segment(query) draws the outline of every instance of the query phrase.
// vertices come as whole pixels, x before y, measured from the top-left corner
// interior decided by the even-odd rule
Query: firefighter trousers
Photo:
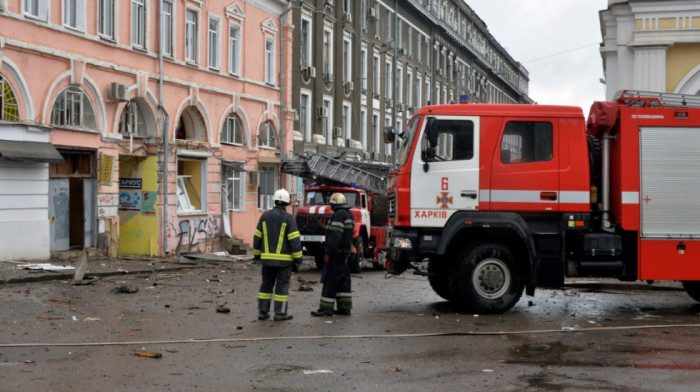
[[[260,313],[269,313],[274,289],[274,310],[275,314],[283,315],[287,313],[290,282],[292,271],[291,266],[287,267],[274,267],[262,266],[262,282],[259,290],[258,299],[258,309]]]
[[[337,302],[337,310],[350,310],[352,307],[351,284],[351,280],[349,268],[347,264],[346,256],[343,252],[331,255],[329,263],[326,268],[326,279],[323,286],[322,291],[319,310],[333,310]]]

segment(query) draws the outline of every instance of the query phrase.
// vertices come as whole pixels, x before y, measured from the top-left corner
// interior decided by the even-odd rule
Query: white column
[[[638,90],[666,92],[666,56],[667,46],[646,46],[644,47],[634,47],[633,88]]]

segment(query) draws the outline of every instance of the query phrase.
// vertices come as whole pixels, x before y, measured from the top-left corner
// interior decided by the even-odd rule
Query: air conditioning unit
[[[424,35],[422,35],[422,40],[420,40],[424,43],[428,43],[430,39],[428,36]]]
[[[127,86],[119,83],[114,82],[110,84],[108,97],[110,100],[123,101],[128,101]]]
[[[248,172],[248,175],[247,184],[251,186],[255,186],[259,185],[259,172]]]
[[[371,18],[376,19],[377,17],[377,12],[376,8],[372,7],[371,6],[368,10],[368,17]]]
[[[403,104],[401,103],[397,103],[397,112],[403,112],[404,110]]]
[[[333,130],[333,138],[337,138],[341,137],[342,133],[342,128],[340,127],[334,127]]]
[[[377,160],[378,154],[375,152],[371,152],[370,155],[370,160]]]
[[[392,104],[393,104],[391,99],[387,98],[385,101],[385,106],[388,108],[392,106]]]
[[[354,85],[352,81],[347,81],[344,83],[344,87],[346,91],[352,91],[354,89]]]
[[[317,117],[322,118],[328,117],[328,110],[327,108],[322,106],[323,107],[318,107],[317,112]]]
[[[402,48],[399,48],[398,51],[398,55],[405,55],[406,53],[406,49]]]
[[[333,81],[333,74],[331,73],[324,73],[323,77],[325,82],[330,83],[334,82]]]
[[[334,0],[327,0],[325,1],[326,5],[331,6],[335,5],[334,4]]]
[[[303,74],[308,77],[315,78],[316,76],[316,71],[315,67],[311,66],[307,66],[303,71]]]
[[[352,14],[348,12],[345,12],[343,18],[344,22],[348,23],[352,23]]]

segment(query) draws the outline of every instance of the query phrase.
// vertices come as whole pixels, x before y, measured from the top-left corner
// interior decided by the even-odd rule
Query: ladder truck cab
[[[700,97],[628,90],[617,93],[614,101],[593,103],[587,123],[580,108],[538,105],[467,104],[426,106],[414,113],[399,149],[396,169],[388,178],[389,222],[393,228],[388,237],[387,270],[396,275],[426,260],[429,284],[439,296],[478,313],[502,313],[515,305],[524,291],[533,296],[536,287],[560,287],[567,276],[611,277],[626,281],[643,280],[680,280],[691,298],[700,300]]]
[[[386,192],[386,177],[380,174],[389,174],[390,165],[386,164],[342,160],[321,154],[309,153],[305,155],[295,155],[283,162],[282,171],[302,178],[312,184],[304,190],[303,205],[298,208],[295,217],[300,233],[304,254],[314,256],[316,267],[322,270],[325,240],[325,229],[334,212],[331,207],[329,201],[332,194],[337,192],[345,195],[355,222],[354,235],[354,245],[358,255],[351,263],[350,270],[354,273],[360,272],[361,261],[369,257],[375,269],[380,269],[384,267],[388,212]]]

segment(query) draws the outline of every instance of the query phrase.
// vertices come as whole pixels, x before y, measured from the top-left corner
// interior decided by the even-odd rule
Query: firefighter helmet
[[[345,195],[341,193],[335,193],[331,195],[330,200],[330,204],[333,205],[343,205],[347,203],[347,201]]]
[[[288,191],[284,189],[279,189],[274,193],[273,197],[273,201],[277,204],[287,205],[290,204],[290,195]]]

